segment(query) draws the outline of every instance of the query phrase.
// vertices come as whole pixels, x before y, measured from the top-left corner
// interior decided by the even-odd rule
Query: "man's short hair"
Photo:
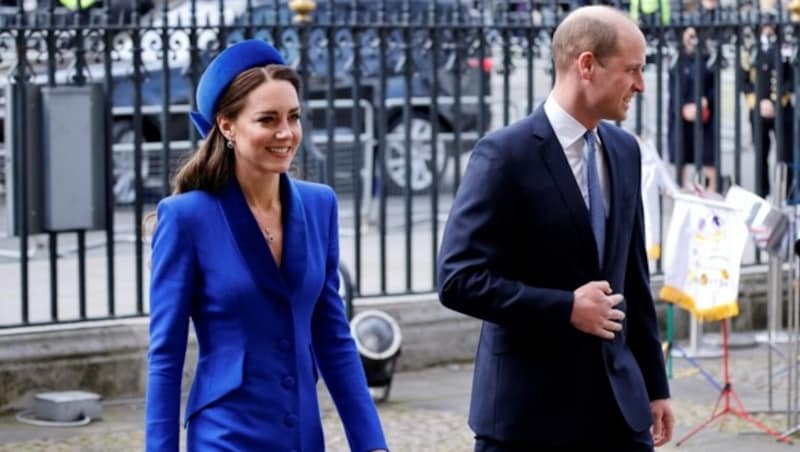
[[[552,41],[552,50],[557,71],[566,69],[582,52],[589,51],[602,64],[605,59],[615,54],[617,50],[618,40],[618,31],[619,23],[608,19],[608,16],[595,17],[584,12],[572,17],[568,16],[556,29]],[[612,11],[627,20],[627,16],[610,7],[603,7]]]

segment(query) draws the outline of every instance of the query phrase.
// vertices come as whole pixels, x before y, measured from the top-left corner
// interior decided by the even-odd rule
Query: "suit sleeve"
[[[318,366],[342,420],[351,450],[358,452],[387,448],[377,411],[368,390],[365,374],[351,334],[343,303],[338,291],[339,285],[338,267],[339,263],[338,228],[338,216],[335,196],[330,192],[330,212],[324,288],[316,304],[312,320],[313,347],[318,360]]]
[[[190,309],[195,285],[197,267],[195,255],[187,234],[182,230],[178,215],[162,201],[157,212],[157,224],[152,243],[152,263],[150,289],[150,338],[148,362],[148,376],[145,417],[147,451],[179,451],[180,408],[181,382],[186,349]]]
[[[534,287],[504,276],[500,270],[502,263],[508,260],[508,249],[504,249],[503,242],[513,243],[514,208],[524,208],[516,205],[513,170],[502,160],[498,140],[482,139],[477,145],[456,196],[446,225],[438,258],[438,293],[443,305],[456,311],[510,328],[550,330],[569,327],[574,295],[571,291]]]
[[[704,62],[703,67],[704,80],[703,84],[704,94],[708,102],[708,107],[711,111],[713,115],[718,113],[715,111],[716,99],[716,85],[715,70],[709,69],[707,64],[709,58],[707,57]]]
[[[788,61],[783,61],[781,65],[782,75],[782,88],[781,93],[784,93],[784,96],[790,96],[794,91],[794,81],[792,65]]]
[[[679,61],[676,65],[676,76],[681,76],[680,85],[680,103],[679,114],[683,119],[682,112],[682,108],[688,104],[694,104],[695,100],[694,91],[694,79],[700,74],[695,74],[696,70],[693,57],[683,54],[679,57]],[[683,76],[684,72],[682,71],[688,66],[690,74],[688,77]],[[677,79],[675,79],[676,87],[678,83]]]
[[[650,278],[644,240],[644,230],[643,211],[640,192],[637,188],[637,203],[634,223],[628,258],[624,292],[628,307],[628,333],[627,342],[641,370],[650,400],[669,398],[669,392],[664,359],[661,347],[654,302],[649,284]],[[636,187],[641,186],[638,176]]]
[[[668,85],[668,93],[667,112],[669,120],[674,120],[676,99],[680,98],[679,97],[677,91],[676,77],[677,67],[678,63],[676,61],[675,65],[669,68],[667,81]],[[670,132],[672,129],[670,126]]]

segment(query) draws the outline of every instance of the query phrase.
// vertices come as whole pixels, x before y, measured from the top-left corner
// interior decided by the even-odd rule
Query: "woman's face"
[[[696,32],[694,28],[688,27],[683,33],[682,40],[683,38],[683,44],[685,49],[687,53],[692,53],[696,45],[697,37]]]
[[[288,171],[302,138],[302,133],[300,105],[297,92],[290,82],[282,80],[269,80],[250,92],[240,113],[234,119],[220,119],[220,128],[227,139],[233,143],[237,170],[254,171],[261,173],[283,173]]]

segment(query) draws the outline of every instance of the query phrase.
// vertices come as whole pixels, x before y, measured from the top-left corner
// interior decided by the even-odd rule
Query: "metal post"
[[[789,260],[789,267],[790,281],[789,288],[788,321],[787,330],[789,338],[788,347],[788,357],[787,362],[788,368],[787,403],[787,430],[781,436],[787,437],[800,430],[800,419],[797,414],[800,407],[798,393],[800,389],[798,385],[800,379],[797,367],[800,363],[798,359],[798,328],[800,328],[800,289],[795,284],[800,278],[800,270],[798,266],[798,255],[792,251]],[[797,237],[798,206],[794,205],[792,209],[789,234],[790,243],[792,249]]]
[[[773,377],[774,363],[773,354],[776,344],[787,342],[787,334],[781,332],[783,323],[782,305],[783,291],[783,282],[782,261],[780,257],[775,255],[770,255],[768,262],[767,279],[767,332],[755,335],[755,341],[767,344],[768,411],[773,411]],[[786,166],[779,162],[776,166],[772,183],[771,182],[774,204],[777,209],[784,204],[786,171]]]
[[[790,272],[791,278],[789,286],[789,290],[790,294],[788,306],[788,319],[787,332],[789,336],[788,351],[789,356],[788,363],[789,369],[787,391],[787,427],[795,431],[800,427],[798,420],[798,391],[798,319],[800,321],[798,299],[798,288],[792,282],[797,281],[797,277],[796,273],[797,267],[796,256],[790,257]],[[796,212],[794,212],[792,224],[796,227]],[[796,229],[794,234],[789,237],[796,237]]]
[[[697,359],[718,358],[722,356],[722,351],[720,348],[710,346],[704,343],[703,338],[703,325],[692,315],[690,315],[690,327],[689,348],[685,352],[686,356]],[[683,356],[679,354],[678,356]]]

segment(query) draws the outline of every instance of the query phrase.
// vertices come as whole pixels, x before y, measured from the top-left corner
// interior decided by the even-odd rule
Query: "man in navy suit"
[[[548,100],[529,117],[488,135],[477,143],[452,208],[439,255],[439,295],[444,306],[483,320],[476,358],[469,423],[476,436],[475,451],[557,450],[596,451],[648,451],[670,440],[674,423],[649,278],[644,242],[640,186],[640,153],[634,137],[604,120],[624,120],[633,97],[644,90],[645,39],[633,22],[619,11],[602,5],[576,9],[557,28],[552,42],[557,78]]]

